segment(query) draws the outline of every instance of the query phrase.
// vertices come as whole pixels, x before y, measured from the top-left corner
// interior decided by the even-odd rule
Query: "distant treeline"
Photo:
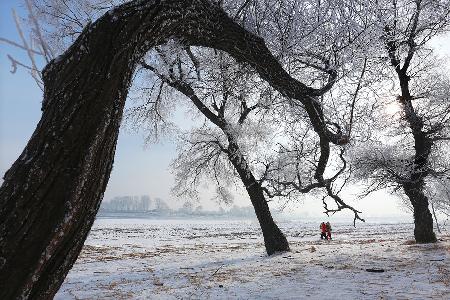
[[[137,212],[160,211],[169,211],[170,209],[168,205],[160,198],[151,199],[147,194],[142,196],[126,196],[116,197],[108,201],[103,201],[100,207],[100,211],[109,212]]]
[[[108,201],[103,201],[100,207],[100,213],[148,213],[152,215],[158,215],[165,216],[170,215],[179,216],[186,216],[190,215],[195,216],[219,216],[246,217],[254,217],[255,215],[253,208],[251,206],[241,207],[235,205],[227,210],[219,206],[218,210],[204,210],[201,205],[196,206],[191,202],[185,202],[181,208],[175,210],[169,207],[166,202],[159,198],[152,199],[147,195],[142,196],[126,196],[116,197]]]

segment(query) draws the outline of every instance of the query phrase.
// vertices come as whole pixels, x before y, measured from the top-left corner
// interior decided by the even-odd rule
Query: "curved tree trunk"
[[[238,146],[229,139],[228,154],[229,159],[232,163],[239,175],[246,189],[251,201],[263,233],[264,241],[267,253],[271,255],[276,252],[289,251],[289,245],[286,238],[274,221],[260,184],[253,175],[245,159],[240,152]]]
[[[189,45],[208,46],[226,51],[237,60],[248,63],[256,69],[260,76],[285,95],[299,100],[307,106],[313,105],[307,94],[315,92],[289,76],[267,49],[263,40],[246,31],[236,24],[218,7],[205,0],[179,0],[143,1],[137,0],[120,6],[106,14],[94,23],[87,26],[72,46],[60,57],[50,63],[43,71],[45,90],[42,108],[43,115],[24,151],[5,175],[0,191],[0,299],[28,298],[33,299],[51,299],[59,288],[78,255],[93,223],[106,187],[112,167],[120,122],[132,75],[136,65],[149,49],[174,37]],[[326,130],[315,110],[309,110],[311,122],[319,130]]]

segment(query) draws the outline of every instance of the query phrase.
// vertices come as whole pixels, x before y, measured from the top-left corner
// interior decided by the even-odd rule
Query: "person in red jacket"
[[[320,235],[321,239],[325,239],[323,238],[327,239],[327,234],[326,236],[327,231],[326,224],[323,222],[320,224],[321,236]]]
[[[327,236],[328,241],[329,240],[333,239],[331,237],[331,229],[332,231],[331,227],[330,222],[328,222],[325,224]]]

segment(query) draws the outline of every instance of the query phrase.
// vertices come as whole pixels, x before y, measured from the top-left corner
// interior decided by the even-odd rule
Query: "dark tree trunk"
[[[429,209],[429,203],[428,199],[424,193],[424,180],[428,173],[428,161],[432,146],[432,142],[423,129],[424,124],[422,119],[416,112],[412,103],[412,97],[409,88],[409,76],[406,75],[406,70],[399,70],[398,73],[402,95],[400,99],[406,119],[412,132],[414,140],[414,146],[415,152],[413,165],[414,167],[407,181],[402,183],[403,188],[413,207],[414,213],[414,221],[415,225],[414,232],[415,239],[417,243],[431,243],[437,241],[436,236],[433,230],[433,220],[432,215]]]
[[[429,209],[429,204],[428,199],[423,192],[423,188],[416,184],[404,184],[403,188],[411,203],[413,207],[415,229],[414,227],[414,235],[416,243],[432,243],[437,241],[436,236],[433,230],[433,220],[432,215]]]
[[[0,299],[28,298],[33,299],[51,299],[59,288],[78,255],[93,223],[111,172],[122,112],[133,72],[138,62],[149,49],[174,37],[188,45],[207,46],[226,51],[239,61],[248,63],[256,69],[260,75],[283,94],[299,100],[307,106],[313,105],[307,94],[316,92],[289,76],[267,49],[263,40],[246,31],[236,24],[217,6],[205,0],[179,1],[172,0],[144,1],[138,0],[118,7],[87,27],[72,46],[60,57],[49,64],[43,71],[45,89],[43,103],[43,115],[24,151],[5,175],[0,191]],[[287,243],[276,241],[281,238],[268,213],[265,201],[256,200],[255,205],[262,226],[267,226],[275,233],[266,237],[273,246],[270,251],[287,250]],[[315,110],[309,110],[310,118],[315,128],[325,128]],[[247,185],[253,199],[262,199],[258,190]]]
[[[229,139],[228,154],[229,159],[235,168],[244,184],[253,206],[263,234],[266,251],[269,256],[277,252],[290,251],[288,242],[286,238],[274,221],[260,184],[253,175],[245,159],[240,152],[238,146]]]

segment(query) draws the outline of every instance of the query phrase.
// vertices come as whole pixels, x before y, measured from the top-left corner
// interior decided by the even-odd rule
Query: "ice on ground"
[[[55,299],[375,299],[450,299],[450,237],[448,230],[439,236],[440,241],[436,244],[424,245],[413,244],[413,224],[361,224],[356,228],[346,224],[333,224],[333,241],[319,240],[318,223],[283,222],[280,226],[290,242],[291,252],[267,257],[259,228],[255,222],[247,221],[148,220],[142,219],[98,219],[95,224],[78,259]],[[366,272],[370,268],[383,269],[382,273]]]

